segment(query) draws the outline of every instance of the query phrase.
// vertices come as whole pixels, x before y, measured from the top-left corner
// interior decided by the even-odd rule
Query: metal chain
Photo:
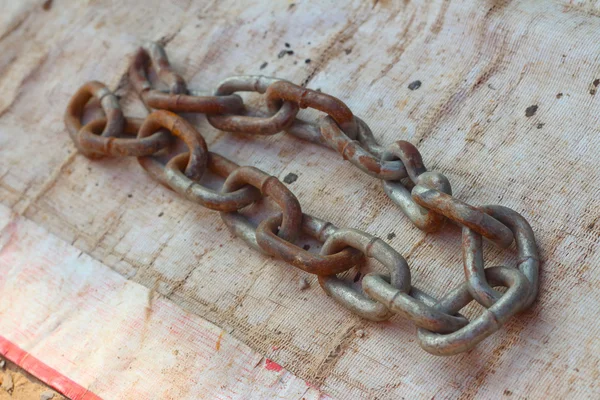
[[[496,205],[474,207],[452,196],[451,184],[442,173],[427,171],[419,152],[411,143],[401,140],[384,147],[380,146],[366,123],[360,119],[338,98],[279,79],[261,76],[235,76],[220,82],[213,96],[196,96],[189,93],[184,79],[173,71],[163,48],[157,42],[137,50],[129,71],[130,80],[147,108],[153,111],[143,120],[124,117],[116,96],[99,82],[90,82],[82,86],[71,99],[65,115],[66,127],[77,148],[87,157],[116,156],[135,156],[152,177],[189,200],[218,212],[229,229],[254,249],[282,260],[299,269],[317,276],[323,290],[340,304],[360,316],[375,321],[385,320],[396,314],[413,321],[418,328],[418,340],[423,349],[435,355],[452,355],[468,350],[497,330],[512,316],[530,306],[537,296],[539,285],[539,257],[533,232],[526,219],[511,209]],[[262,135],[272,135],[284,131],[303,139],[329,147],[365,173],[382,180],[384,191],[418,228],[426,232],[439,231],[448,219],[461,226],[465,281],[442,298],[435,299],[412,285],[408,263],[398,252],[380,239],[360,230],[339,228],[332,224],[302,212],[300,203],[291,191],[276,178],[254,167],[242,167],[220,155],[208,151],[205,141],[195,128],[175,112],[205,113],[210,124],[223,131]],[[484,269],[483,236],[502,248],[508,248],[515,239],[518,255],[517,267],[495,267]],[[362,292],[335,275],[365,263],[365,257],[377,260],[387,269],[388,274],[367,274],[361,281]],[[282,211],[263,219],[255,226],[242,214],[256,208],[265,196],[274,201]],[[266,110],[249,110],[236,92],[254,91],[265,96]],[[175,138],[182,139],[189,151],[174,156],[165,165],[153,154],[169,148]],[[82,114],[91,97],[99,101],[105,115],[82,126]],[[211,190],[198,183],[207,170],[225,179],[221,191]],[[320,254],[312,253],[294,243],[302,233],[322,243]],[[485,307],[485,311],[471,322],[458,312],[473,300]],[[316,123],[299,120],[297,114],[301,108],[312,108],[327,114]],[[149,78],[151,70],[169,88],[168,92],[155,89]],[[415,185],[409,190],[402,181],[406,177]],[[494,286],[508,287],[505,293],[494,290]]]

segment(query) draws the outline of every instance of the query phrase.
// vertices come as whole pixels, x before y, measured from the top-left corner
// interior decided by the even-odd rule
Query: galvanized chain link
[[[364,318],[380,322],[398,314],[416,323],[421,347],[434,355],[451,355],[469,350],[503,325],[509,318],[530,306],[537,296],[539,285],[539,257],[533,231],[525,219],[513,210],[497,205],[474,207],[453,197],[450,183],[443,174],[427,170],[417,149],[408,142],[400,140],[385,147],[379,145],[368,125],[360,119],[338,98],[279,79],[261,76],[235,76],[220,82],[213,96],[196,96],[190,93],[183,78],[173,71],[163,48],[156,42],[136,52],[129,73],[130,80],[147,108],[153,111],[144,120],[125,118],[115,95],[99,82],[90,82],[81,87],[72,98],[65,114],[66,127],[77,148],[88,157],[117,156],[135,156],[152,177],[189,200],[218,212],[229,229],[254,249],[282,260],[295,267],[316,275],[323,290],[341,305]],[[448,219],[463,227],[463,259],[466,281],[438,300],[412,286],[408,263],[397,251],[380,239],[360,230],[339,228],[330,223],[304,213],[297,199],[281,181],[254,167],[242,167],[219,155],[209,151],[203,138],[194,127],[174,112],[193,112],[206,114],[210,124],[223,131],[262,135],[272,135],[284,131],[303,139],[329,147],[365,173],[382,180],[384,191],[418,228],[426,232],[439,231]],[[502,248],[508,248],[515,238],[518,256],[517,268],[501,267],[484,268],[483,236]],[[362,292],[335,275],[365,263],[365,257],[377,260],[387,269],[388,274],[368,273],[360,282]],[[264,218],[255,226],[239,211],[253,209],[265,196],[276,203],[282,211]],[[266,111],[249,109],[235,92],[256,92],[265,96]],[[168,149],[176,137],[186,144],[188,151],[171,157],[165,165],[154,154]],[[91,97],[99,101],[105,115],[82,126],[82,117]],[[221,191],[215,191],[198,183],[207,170],[225,179]],[[484,306],[486,310],[471,322],[458,312],[473,300]],[[302,233],[322,243],[320,254],[313,253],[294,243]],[[327,114],[316,123],[297,119],[298,111],[303,108],[312,108]],[[155,89],[150,80],[151,72],[168,88],[168,92]],[[409,178],[414,185],[410,191],[402,181]],[[494,286],[508,287],[505,294],[495,290]],[[129,139],[123,135],[137,135]]]

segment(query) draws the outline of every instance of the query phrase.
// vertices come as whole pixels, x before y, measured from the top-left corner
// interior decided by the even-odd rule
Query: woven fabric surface
[[[600,107],[599,6],[592,2],[492,1],[303,1],[294,2],[180,1],[166,2],[40,1],[7,2],[0,26],[0,202],[133,281],[143,285],[231,333],[234,337],[335,397],[344,398],[527,398],[596,397],[600,394],[600,345],[597,305],[600,300],[599,241],[600,139],[598,121]],[[417,346],[414,326],[396,317],[385,323],[372,323],[354,316],[325,295],[312,275],[305,291],[297,284],[304,273],[249,249],[227,231],[218,214],[186,201],[153,181],[132,159],[89,160],[75,151],[61,119],[69,98],[82,83],[93,79],[103,81],[121,97],[127,115],[144,117],[145,112],[125,73],[134,50],[146,40],[163,40],[173,66],[194,90],[212,91],[221,79],[238,74],[260,74],[280,77],[339,97],[370,126],[383,145],[403,138],[418,146],[428,167],[448,175],[456,197],[473,204],[501,204],[521,212],[533,226],[542,256],[540,295],[530,310],[512,319],[503,329],[467,354],[446,358],[431,356]],[[361,229],[382,238],[408,259],[415,285],[438,297],[463,280],[459,227],[428,235],[416,229],[384,194],[380,182],[358,171],[333,151],[283,134],[272,137],[253,137],[217,132],[200,116],[189,116],[212,150],[242,165],[253,165],[283,180],[291,172],[299,178],[289,185],[306,212],[342,226]],[[515,249],[502,251],[486,243],[486,265],[515,265]],[[481,311],[474,306],[466,312],[470,317]]]

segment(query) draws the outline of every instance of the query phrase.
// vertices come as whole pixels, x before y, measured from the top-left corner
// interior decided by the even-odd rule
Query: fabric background
[[[336,398],[498,398],[597,397],[600,393],[600,345],[597,307],[600,297],[598,199],[600,166],[598,162],[600,93],[596,94],[599,76],[600,4],[580,1],[294,1],[147,1],[142,4],[122,1],[1,1],[0,34],[0,202],[123,275],[221,327],[251,347]],[[134,159],[89,160],[76,152],[62,122],[65,105],[78,87],[91,79],[103,81],[120,96],[128,116],[146,115],[125,74],[133,51],[146,40],[164,40],[171,62],[192,88],[210,92],[223,77],[239,74],[274,75],[337,96],[369,124],[381,144],[404,138],[418,146],[428,167],[448,175],[456,197],[473,204],[503,204],[523,214],[534,228],[543,260],[539,301],[470,353],[448,358],[432,357],[417,346],[414,325],[398,318],[374,324],[356,317],[328,298],[309,275],[310,289],[301,291],[297,282],[304,273],[250,250],[224,227],[218,214],[186,201],[151,180]],[[264,138],[216,132],[201,116],[190,116],[212,150],[242,165],[252,165],[282,179],[290,172],[299,176],[289,187],[301,201],[303,211],[344,227],[359,228],[384,239],[409,260],[414,285],[437,296],[463,281],[459,228],[453,227],[432,235],[417,230],[383,192],[380,182],[358,171],[335,152],[283,134]],[[502,252],[486,243],[486,265],[513,265],[515,249]],[[295,54],[277,57],[287,41]],[[423,83],[418,90],[407,89],[415,79]],[[528,118],[525,110],[535,104],[538,110]]]

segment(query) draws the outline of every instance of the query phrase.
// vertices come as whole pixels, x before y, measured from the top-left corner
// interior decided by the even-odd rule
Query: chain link
[[[212,190],[187,177],[183,171],[189,160],[189,153],[183,153],[172,158],[165,166],[165,180],[167,185],[172,189],[184,197],[203,206],[212,210],[227,212],[233,212],[245,207],[262,198],[261,193],[254,187],[247,185],[231,192],[224,192]],[[223,157],[215,153],[209,152],[208,164],[208,168],[211,172],[224,178],[228,177],[234,171],[240,167],[238,165]]]
[[[530,284],[529,296],[526,302],[526,306],[530,305],[536,297],[539,284],[538,274],[539,266],[539,258],[533,232],[529,224],[521,215],[510,209],[502,206],[493,205],[480,207],[480,210],[490,215],[508,227],[514,235],[518,252],[518,260],[517,267],[525,276]],[[486,307],[490,307],[504,296],[499,292],[494,290],[486,280],[483,256],[482,236],[476,232],[465,226],[463,230],[463,254],[464,270],[468,289],[473,298]]]
[[[397,314],[414,322],[418,328],[418,340],[423,349],[435,355],[451,355],[469,350],[498,329],[512,316],[530,306],[536,298],[539,287],[539,256],[533,232],[524,217],[509,208],[493,205],[474,207],[452,196],[451,184],[442,173],[427,170],[417,149],[407,141],[398,141],[386,147],[379,144],[367,124],[359,118],[338,98],[279,79],[260,76],[235,76],[221,82],[212,96],[194,96],[181,76],[174,72],[162,46],[153,42],[135,53],[129,72],[131,82],[144,103],[152,111],[144,120],[125,118],[115,95],[99,82],[89,82],[78,90],[69,103],[65,116],[65,125],[78,150],[88,157],[117,156],[136,156],[144,169],[156,180],[191,201],[220,212],[222,219],[231,231],[253,249],[280,259],[297,268],[317,276],[323,290],[345,308],[367,319],[381,322]],[[418,228],[426,232],[439,231],[449,219],[463,228],[463,258],[465,281],[438,300],[411,285],[411,274],[406,260],[395,250],[380,239],[360,230],[340,228],[328,222],[304,213],[295,195],[279,179],[253,167],[242,167],[224,157],[209,151],[201,134],[188,122],[173,112],[193,112],[206,114],[210,124],[219,130],[258,135],[272,135],[284,131],[303,139],[329,147],[365,173],[382,180],[384,191]],[[518,256],[517,268],[501,267],[484,268],[483,236],[501,248],[508,248],[515,240]],[[387,270],[389,274],[369,273],[359,283],[361,290],[335,275],[364,264],[366,258],[377,259]],[[256,212],[255,206],[264,199],[277,203],[282,212],[261,219],[256,226],[239,211]],[[82,117],[91,97],[99,101],[105,115],[82,126]],[[186,144],[188,151],[173,155],[164,165],[154,154],[169,147],[177,138]],[[263,95],[267,111],[247,108],[238,92],[255,92]],[[474,300],[486,307],[482,315],[470,321],[458,312]],[[200,183],[207,169],[224,179],[221,191],[212,190]],[[297,119],[298,111],[304,108],[312,108],[327,114],[316,123]],[[322,243],[320,253],[311,252],[295,243],[304,234]],[[154,89],[149,78],[151,70],[170,92]],[[410,189],[401,181],[407,178],[415,185]],[[508,287],[505,293],[495,290],[494,286]],[[138,135],[133,139],[122,135]]]
[[[361,231],[353,229],[340,229],[327,238],[321,249],[321,255],[328,255],[342,250],[347,247],[351,247],[360,251],[370,258],[376,259],[386,267],[389,273],[386,277],[392,287],[405,293],[409,291],[411,286],[411,277],[409,268],[405,259],[390,246],[378,238]],[[391,310],[380,302],[371,299],[353,288],[345,282],[334,275],[326,276],[320,275],[318,281],[326,293],[348,309],[364,318],[376,321],[388,320],[393,314]]]
[[[400,160],[405,167],[410,180],[416,185],[429,187],[450,195],[452,194],[451,186],[447,178],[442,173],[427,172],[419,152],[413,145],[405,141],[398,141],[388,146],[380,158],[384,161],[390,161],[396,159]],[[434,232],[439,230],[445,225],[446,219],[443,215],[423,207],[416,203],[412,196],[412,194],[404,185],[401,181],[382,180],[383,187],[385,192],[395,204],[399,206],[406,216],[420,229],[426,232]]]
[[[132,84],[147,108],[168,110],[174,112],[192,112],[208,114],[215,114],[235,112],[243,108],[243,103],[241,98],[235,95],[229,96],[197,96],[187,95],[187,88],[182,78],[173,72],[163,48],[155,43],[150,46],[150,51],[142,47],[136,53],[129,70],[129,77]],[[151,63],[161,81],[170,86],[170,92],[168,93],[154,89],[148,77],[148,69]]]
[[[144,156],[151,155],[159,151],[168,147],[171,143],[172,136],[164,131],[158,131],[148,137],[140,138],[119,138],[102,136],[101,133],[107,125],[107,119],[103,118],[99,118],[91,121],[80,129],[78,133],[78,137],[79,145],[87,149],[94,154],[99,154],[111,156]],[[123,133],[127,135],[137,135],[145,120],[136,118],[126,118]]]
[[[237,190],[248,184],[260,190],[262,195],[271,197],[283,210],[280,227],[277,235],[284,240],[291,241],[297,239],[300,233],[302,221],[302,214],[301,207],[298,200],[288,188],[280,181],[275,177],[269,175],[254,167],[240,167],[232,172],[226,179],[222,188],[222,192],[227,193]],[[222,216],[227,213],[221,213]]]
[[[508,287],[506,293],[490,307],[486,309],[480,316],[470,322],[465,326],[451,333],[436,333],[424,328],[419,328],[418,333],[419,342],[422,348],[435,355],[453,355],[471,349],[487,337],[501,328],[503,324],[515,314],[523,309],[529,296],[531,286],[526,278],[519,270],[505,267],[493,267],[485,269],[485,277],[490,284]],[[454,314],[464,307],[473,300],[468,288],[468,284],[464,283],[439,300],[434,307],[438,310],[447,314]]]
[[[99,157],[104,153],[95,151],[80,142],[80,133],[82,126],[82,120],[85,107],[91,98],[95,98],[100,104],[104,112],[106,120],[104,128],[101,134],[102,137],[114,137],[122,133],[125,126],[125,119],[117,98],[104,84],[96,81],[90,81],[82,86],[72,97],[68,104],[64,119],[67,130],[76,146],[78,150],[88,157]]]
[[[385,180],[397,180],[405,178],[407,174],[405,166],[401,162],[395,161],[384,161],[362,146],[359,141],[351,139],[331,117],[325,117],[320,124],[321,133],[329,145],[331,147],[339,152],[343,158],[349,161],[358,168],[364,172],[374,177]],[[364,137],[369,135],[370,129],[363,121],[357,118],[359,134]]]
[[[256,241],[260,248],[267,253],[309,273],[321,276],[332,275],[346,271],[362,263],[363,259],[362,253],[355,249],[347,248],[333,254],[315,254],[279,237],[276,232],[282,221],[281,215],[263,220],[256,229]],[[339,229],[330,223],[303,213],[302,228],[303,233],[319,241],[323,242]]]
[[[342,101],[332,96],[302,87],[286,81],[277,81],[270,85],[267,90],[267,100],[271,107],[281,101],[288,101],[298,105],[301,108],[312,108],[327,113],[349,137],[356,137],[357,131],[356,121],[352,112]]]
[[[246,133],[250,133],[260,135],[271,135],[276,134],[284,130],[292,124],[299,110],[299,106],[291,101],[282,102],[270,102],[268,105],[269,112],[264,112],[255,110],[243,109],[241,114],[223,115],[209,115],[207,118],[210,124],[217,129],[229,132]],[[275,78],[256,76],[240,76],[230,78],[220,83],[215,93],[215,96],[225,96],[234,94],[236,92],[256,92],[262,94],[266,92],[267,88],[279,80]]]

